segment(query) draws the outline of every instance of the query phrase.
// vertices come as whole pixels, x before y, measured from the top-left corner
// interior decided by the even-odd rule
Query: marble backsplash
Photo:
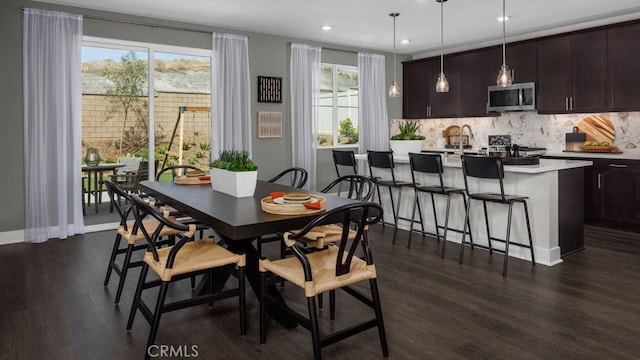
[[[425,148],[435,148],[437,139],[448,126],[455,125],[461,126],[465,124],[470,125],[475,138],[469,142],[476,149],[487,146],[488,135],[511,135],[513,143],[525,146],[546,148],[548,152],[560,152],[565,149],[565,134],[570,132],[585,117],[595,115],[601,116],[611,120],[615,130],[615,139],[614,144],[624,152],[630,154],[640,154],[640,112],[620,112],[589,114],[572,114],[550,115],[539,114],[535,112],[507,112],[498,117],[484,117],[445,119],[427,119],[419,120],[422,126],[418,132],[425,136]],[[390,134],[396,134],[399,120],[392,120]]]

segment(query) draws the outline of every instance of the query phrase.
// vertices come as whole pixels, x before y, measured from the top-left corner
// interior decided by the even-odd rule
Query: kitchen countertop
[[[542,156],[549,157],[560,157],[564,158],[568,157],[577,158],[585,158],[608,159],[635,160],[640,160],[640,153],[620,153],[616,154],[608,153],[581,152],[560,152],[556,153],[552,152],[547,152]]]
[[[581,158],[610,159],[633,160],[640,160],[640,152],[607,153],[585,152],[555,152],[546,152],[542,157],[573,158]],[[424,152],[453,153],[455,149],[445,148],[425,148],[421,150]],[[469,149],[464,149],[464,153],[474,154],[478,153],[478,149],[473,148]]]
[[[545,159],[541,159],[539,164],[535,165],[504,165],[505,172],[522,173],[535,174],[547,172],[563,170],[584,167],[588,167],[594,164],[590,161],[584,160]],[[394,162],[401,164],[409,164],[409,159],[408,155],[394,155]],[[461,163],[459,160],[449,161],[445,158],[443,164],[446,167],[461,168]],[[356,154],[355,156],[357,160],[367,160],[366,154]],[[468,152],[474,152],[470,148]]]

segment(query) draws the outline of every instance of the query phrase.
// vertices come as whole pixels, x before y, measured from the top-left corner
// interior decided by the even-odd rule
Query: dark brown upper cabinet
[[[458,71],[455,65],[456,60],[449,57],[445,57],[445,73],[450,85],[450,92],[446,93],[435,93],[435,87],[440,71],[440,57],[435,58],[423,59],[403,63],[403,118],[408,119],[421,119],[439,117],[454,117],[458,116],[458,111],[459,97],[457,92],[460,87],[458,81]]]
[[[529,42],[510,44],[506,44],[506,62],[511,70],[512,78],[513,83],[537,82],[537,56],[538,44],[534,40]],[[493,78],[491,85],[495,85],[498,73],[502,64],[502,46],[491,48],[491,65],[490,67]]]
[[[540,40],[538,44],[538,84],[537,88],[539,113],[559,113],[605,111],[608,109],[607,56],[607,31],[596,30]]]
[[[498,68],[493,67],[493,51],[489,49],[462,54],[457,57],[457,63],[459,71],[459,115],[463,117],[470,116],[487,116],[488,86],[495,85]]]
[[[449,92],[443,93],[437,93],[435,87],[440,71],[440,57],[436,58],[431,61],[432,66],[431,71],[432,77],[429,86],[430,95],[429,96],[429,118],[448,118],[460,116],[459,110],[461,85],[460,82],[460,73],[459,56],[444,56],[444,72],[449,83]]]
[[[428,108],[429,96],[431,83],[430,79],[431,75],[431,65],[428,60],[422,61],[403,62],[403,89],[402,93],[403,99],[403,118],[408,119],[423,119],[428,117]]]
[[[640,110],[640,92],[638,89],[640,85],[640,23],[634,23],[608,29],[608,58],[610,97],[610,102],[611,110],[616,111],[633,111]]]

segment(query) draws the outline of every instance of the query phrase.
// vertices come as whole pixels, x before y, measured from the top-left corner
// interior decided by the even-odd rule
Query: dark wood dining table
[[[201,185],[182,185],[171,182],[141,182],[140,187],[143,192],[173,207],[177,210],[212,228],[228,246],[231,251],[246,254],[247,263],[246,276],[256,296],[260,293],[260,278],[258,266],[259,256],[253,241],[265,235],[301,228],[321,213],[298,215],[277,215],[264,212],[261,206],[261,199],[270,195],[271,192],[299,192],[300,189],[263,181],[258,181],[253,197],[238,198],[213,190],[209,184]],[[326,205],[327,211],[354,201],[349,199],[327,194],[321,194],[327,198]],[[294,327],[295,322],[284,313],[270,314],[275,319],[287,327]],[[229,276],[221,273],[220,278],[212,279],[215,288],[222,288]],[[278,289],[274,285],[267,290],[270,294],[281,299]]]

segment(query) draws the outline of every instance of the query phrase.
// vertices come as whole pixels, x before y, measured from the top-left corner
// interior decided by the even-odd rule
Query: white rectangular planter
[[[213,190],[225,193],[235,197],[248,197],[253,196],[255,190],[257,179],[257,171],[246,171],[236,172],[215,168],[211,168],[210,174],[211,178],[211,185]]]

